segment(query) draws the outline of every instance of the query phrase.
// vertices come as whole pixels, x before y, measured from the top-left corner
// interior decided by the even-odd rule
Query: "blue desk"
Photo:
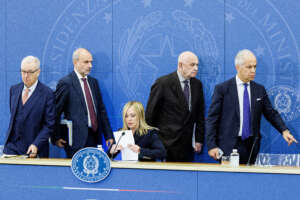
[[[216,164],[180,163],[142,163],[112,162],[112,170],[109,176],[104,180],[98,183],[84,183],[74,177],[69,166],[72,161],[63,159],[0,159],[0,186],[1,190],[0,195],[0,200],[7,199],[21,200],[50,199],[104,199],[115,200],[125,199],[132,200],[136,199],[140,200],[149,199],[157,200],[161,199],[166,200],[195,200],[204,199],[208,200],[241,199],[245,200],[270,199],[286,200],[291,199],[298,199],[300,195],[299,189],[300,173],[300,168],[284,167],[245,167],[233,168],[220,166]]]

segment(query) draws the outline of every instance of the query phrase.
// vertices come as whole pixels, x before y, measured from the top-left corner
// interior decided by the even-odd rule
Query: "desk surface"
[[[263,173],[286,174],[300,174],[300,168],[296,167],[271,166],[241,166],[237,168],[233,168],[229,166],[224,166],[217,164],[195,163],[182,163],[160,162],[134,162],[116,161],[112,161],[111,164],[112,168],[140,169],[168,170],[194,171],[202,171],[225,172],[230,172],[253,173]],[[0,158],[0,164],[28,165],[56,166],[71,166],[71,159],[39,159],[17,158]]]
[[[298,188],[300,169],[292,167],[273,167],[241,166],[238,168],[227,167],[216,164],[186,163],[137,162],[128,162],[112,161],[112,170],[107,178],[94,184],[82,182],[73,175],[70,168],[71,159],[0,159],[0,189],[1,187],[0,199],[10,199],[14,196],[14,200],[35,199],[39,199],[43,196],[47,199],[104,199],[117,200],[121,199],[142,200],[165,200],[167,199],[178,200],[186,199],[191,200],[198,200],[204,197],[208,200],[240,199],[247,200],[259,199],[288,200],[293,200],[300,196]]]

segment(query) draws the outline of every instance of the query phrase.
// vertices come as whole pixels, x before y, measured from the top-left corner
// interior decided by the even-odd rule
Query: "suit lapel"
[[[15,118],[16,111],[19,99],[21,98],[22,92],[24,85],[25,84],[19,84],[19,86],[13,91],[12,92],[13,94],[11,98],[12,106],[11,104],[12,108],[12,117]],[[20,103],[22,103],[21,101]]]
[[[193,109],[193,105],[196,105],[195,98],[196,100],[195,95],[196,94],[198,93],[196,92],[199,92],[195,87],[194,83],[195,79],[193,78],[190,79],[191,95],[190,93],[191,97],[191,111]]]
[[[251,109],[250,107],[251,113],[251,131],[252,129],[253,119],[254,117],[255,103],[257,96],[256,92],[257,92],[255,83],[252,80],[250,83],[250,91],[251,95],[250,99],[251,103]],[[254,135],[253,131],[252,132]]]
[[[180,103],[180,104],[184,105],[184,108],[189,111],[188,104],[186,100],[183,92],[182,89],[177,73],[178,72],[174,72],[172,75],[172,88],[174,92],[178,95],[178,99]]]
[[[240,119],[240,111],[239,102],[238,95],[237,86],[235,78],[233,78],[232,80],[231,78],[230,85],[231,83],[230,90],[230,96],[232,96],[232,102],[233,104],[231,105],[234,105],[234,108],[238,117],[239,121]]]
[[[85,101],[83,92],[80,84],[80,80],[78,78],[75,72],[73,71],[71,75],[72,77],[72,84],[81,101],[81,103],[83,107],[86,114],[87,114],[87,109]]]

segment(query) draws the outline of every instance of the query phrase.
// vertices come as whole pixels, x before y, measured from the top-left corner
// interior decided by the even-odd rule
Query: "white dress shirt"
[[[28,101],[30,97],[33,93],[36,88],[36,87],[38,83],[38,79],[29,89],[28,87],[29,91],[27,101]],[[25,83],[22,91],[22,98],[24,94],[27,87],[25,85]]]

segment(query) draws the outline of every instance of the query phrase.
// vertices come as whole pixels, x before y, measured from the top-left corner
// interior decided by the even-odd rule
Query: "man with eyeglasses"
[[[11,115],[3,152],[5,156],[22,155],[26,155],[32,158],[37,157],[49,157],[49,138],[53,132],[55,123],[55,100],[53,92],[50,88],[39,81],[38,78],[40,74],[40,62],[38,58],[33,56],[26,56],[21,63],[21,74],[23,82],[12,86],[10,89],[10,103],[9,101]]]
[[[199,153],[201,150],[204,138],[204,104],[203,89],[201,81],[196,78],[199,61],[197,56],[193,52],[185,51],[180,54],[178,58],[177,71],[159,78],[156,81],[152,86],[146,110],[146,120],[149,125],[159,128],[159,135],[167,150],[167,161],[178,162],[188,162],[193,161],[194,155],[193,151]],[[195,134],[195,142],[193,145],[193,134]]]
[[[264,86],[253,81],[256,74],[256,56],[249,50],[245,49],[238,52],[235,58],[235,67],[237,71],[236,76],[220,84],[216,85],[209,110],[206,122],[206,138],[208,149],[208,154],[216,160],[220,158],[219,152],[224,152],[224,156],[229,156],[233,149],[237,149],[240,155],[240,164],[254,164],[259,151],[261,135],[260,132],[260,124],[262,115],[278,130],[289,145],[297,141],[291,134],[281,118],[280,115],[272,106]]]

